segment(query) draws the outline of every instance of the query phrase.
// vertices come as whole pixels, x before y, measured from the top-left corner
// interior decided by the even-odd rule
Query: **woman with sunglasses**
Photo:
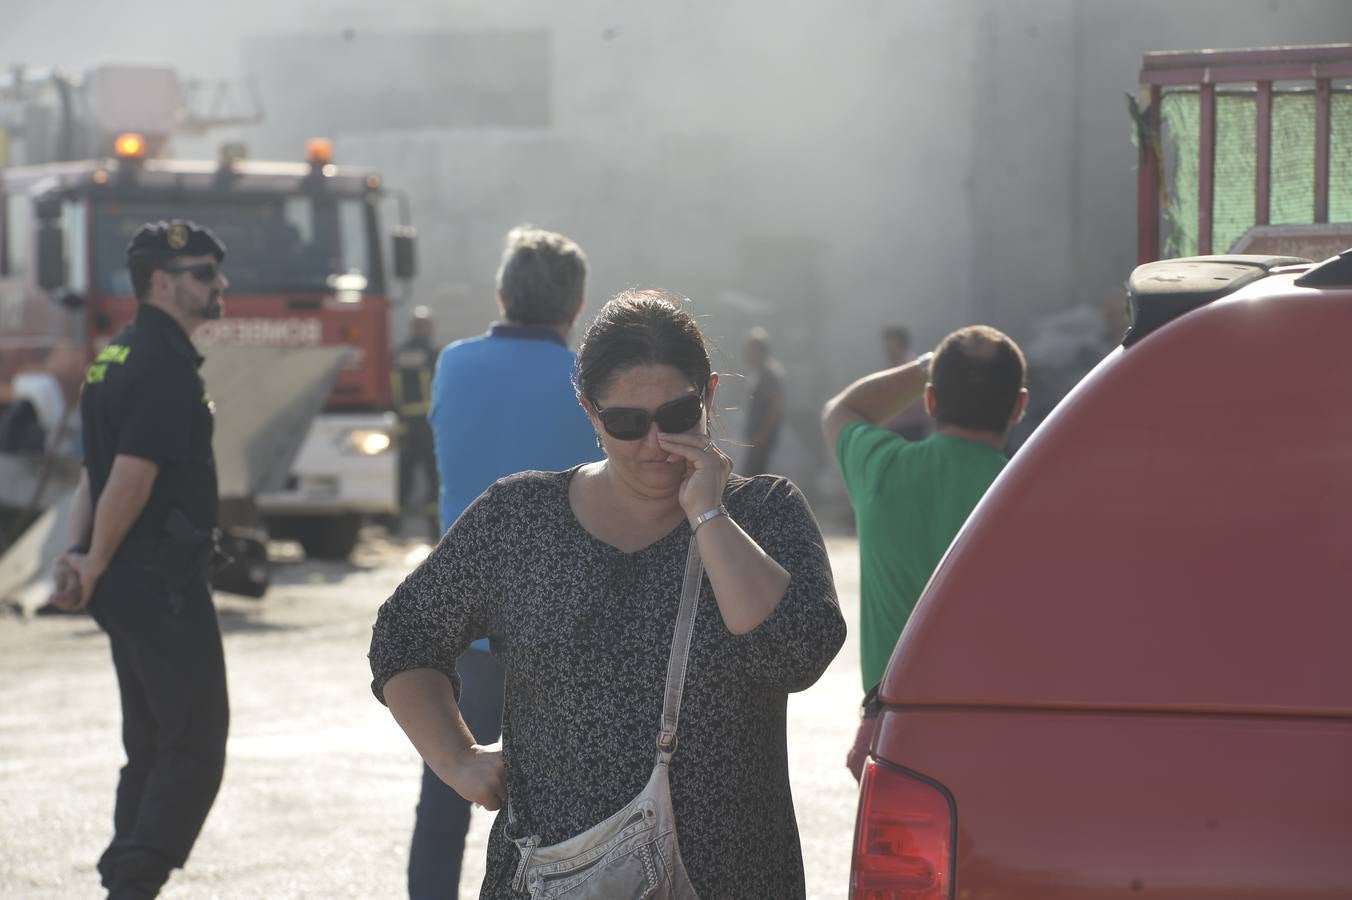
[[[379,611],[371,647],[373,687],[432,769],[461,795],[494,810],[510,801],[512,816],[499,815],[490,834],[483,898],[511,898],[519,855],[513,839],[537,834],[545,846],[582,832],[626,806],[649,777],[688,545],[693,531],[705,568],[690,649],[671,783],[681,858],[700,897],[802,897],[806,888],[788,778],[785,721],[787,694],[812,685],[839,650],[845,635],[824,544],[809,507],[795,486],[779,476],[738,477],[708,432],[717,384],[702,336],[680,299],[659,291],[636,291],[611,299],[588,329],[579,352],[576,387],[606,458],[560,473],[523,473],[501,480],[475,501]],[[454,660],[472,640],[486,636],[507,673],[502,749],[475,745],[458,712]]]

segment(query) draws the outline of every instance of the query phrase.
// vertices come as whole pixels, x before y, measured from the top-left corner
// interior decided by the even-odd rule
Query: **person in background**
[[[523,470],[563,470],[601,455],[595,434],[575,397],[571,383],[576,359],[567,342],[584,301],[587,261],[582,249],[565,235],[522,225],[509,231],[497,277],[497,303],[500,317],[484,335],[451,343],[438,355],[428,414],[440,477],[441,529],[450,529],[467,507],[499,479]],[[470,805],[425,764],[408,867],[408,887],[411,900],[444,900],[457,897],[464,844],[470,817]],[[461,711],[478,744],[497,742],[501,729],[504,672],[486,640],[475,640],[454,665],[465,689]]]
[[[392,385],[395,409],[399,418],[399,488],[401,505],[404,512],[414,509],[429,522],[430,531],[435,536],[442,532],[436,511],[439,491],[432,432],[428,420],[433,375],[439,350],[434,343],[435,323],[427,306],[417,306],[413,312],[409,336],[394,352]],[[415,489],[421,473],[424,492],[419,494]]]
[[[882,425],[910,441],[920,441],[933,431],[933,420],[926,411],[922,397],[918,398]],[[905,326],[890,326],[882,330],[883,353],[887,368],[894,368],[912,361],[912,335]]]
[[[785,401],[785,379],[783,367],[771,354],[768,333],[762,328],[757,327],[750,330],[744,344],[744,356],[752,381],[748,402],[746,441],[750,445],[746,460],[741,473],[749,476],[769,472],[769,461],[775,447],[784,417]]]
[[[1003,449],[1008,429],[1022,417],[1027,406],[1026,365],[1021,349],[1003,333],[987,326],[971,326],[948,334],[934,353],[859,379],[826,403],[821,416],[826,443],[834,449],[855,512],[860,557],[860,661],[865,694],[863,716],[846,764],[858,780],[871,742],[878,712],[876,692],[895,645],[924,587],[968,515],[1007,462]],[[913,443],[881,426],[922,396],[927,411],[938,422],[935,434]]]
[[[62,341],[47,349],[38,365],[19,371],[14,377],[7,397],[8,405],[0,410],[0,452],[14,453],[74,455],[79,447],[79,423],[76,409],[84,372],[84,357],[80,347],[70,342]]]

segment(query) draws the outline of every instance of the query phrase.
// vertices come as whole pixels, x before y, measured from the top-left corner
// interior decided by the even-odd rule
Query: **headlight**
[[[360,303],[368,284],[366,277],[359,272],[349,272],[342,274],[330,275],[327,279],[327,284],[335,293],[335,299],[342,303]]]
[[[393,443],[389,432],[376,429],[357,429],[350,432],[349,437],[352,446],[358,453],[368,456],[374,456],[388,451]]]

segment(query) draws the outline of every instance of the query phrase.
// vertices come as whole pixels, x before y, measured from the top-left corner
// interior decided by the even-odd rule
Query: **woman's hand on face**
[[[451,760],[447,771],[437,771],[438,776],[462,797],[489,810],[498,810],[505,800],[505,771],[500,742],[489,745],[472,745],[464,749]]]
[[[708,435],[695,433],[670,434],[658,432],[659,445],[669,453],[672,458],[684,458],[686,462],[686,473],[679,490],[678,499],[688,518],[692,518],[720,505],[728,477],[732,471],[732,460],[716,446]]]

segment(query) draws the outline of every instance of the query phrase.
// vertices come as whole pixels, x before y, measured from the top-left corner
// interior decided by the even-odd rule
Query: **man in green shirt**
[[[1008,336],[988,326],[969,326],[946,336],[934,353],[859,379],[829,401],[823,409],[823,432],[837,457],[856,516],[860,561],[860,628],[862,680],[866,695],[864,717],[846,763],[858,780],[871,741],[878,711],[871,701],[899,637],[923,589],[961,526],[1007,461],[1003,451],[1008,428],[1022,417],[1028,400],[1025,384],[1026,365],[1022,352]],[[914,443],[881,426],[922,395],[928,413],[936,419],[936,432]]]

